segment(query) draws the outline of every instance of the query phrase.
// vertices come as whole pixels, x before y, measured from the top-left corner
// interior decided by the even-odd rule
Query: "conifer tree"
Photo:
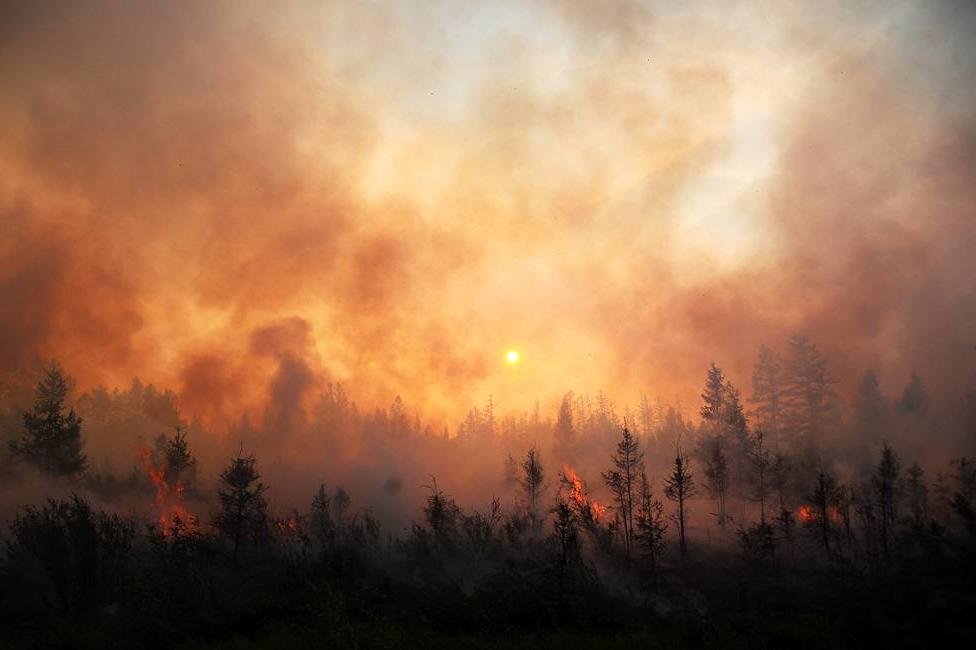
[[[87,466],[86,456],[82,452],[81,428],[82,420],[71,407],[66,410],[65,404],[69,391],[69,380],[58,363],[52,363],[44,372],[44,376],[37,385],[35,402],[31,410],[23,413],[25,433],[20,440],[11,444],[12,452],[46,473],[57,476],[75,476],[84,472]]]
[[[675,518],[678,525],[680,550],[683,557],[687,554],[686,535],[687,516],[688,512],[686,503],[688,499],[695,495],[697,490],[688,460],[679,449],[676,455],[671,473],[665,481],[665,495],[668,499],[677,504],[678,508]]]
[[[240,548],[245,541],[262,538],[267,532],[268,517],[265,493],[267,488],[260,480],[260,475],[256,468],[256,460],[253,455],[246,455],[242,452],[230,461],[230,465],[220,474],[220,485],[218,492],[221,508],[215,517],[214,524],[222,536],[231,540],[233,551],[233,564],[237,566]]]

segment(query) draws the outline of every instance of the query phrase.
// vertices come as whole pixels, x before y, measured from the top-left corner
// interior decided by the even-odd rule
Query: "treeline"
[[[509,456],[504,472],[513,490],[510,504],[494,497],[485,508],[466,508],[433,476],[416,522],[406,530],[389,530],[340,485],[320,486],[303,506],[284,514],[273,507],[274,488],[263,481],[258,457],[242,449],[224,466],[215,487],[202,483],[188,433],[179,421],[139,459],[151,491],[150,516],[114,512],[97,506],[104,479],[92,480],[82,442],[83,420],[67,403],[70,383],[58,365],[47,369],[10,450],[13,461],[76,487],[76,495],[23,507],[8,525],[0,564],[0,626],[10,645],[139,646],[210,645],[238,637],[260,645],[330,644],[344,646],[502,643],[530,635],[539,643],[567,645],[565,638],[668,645],[848,646],[904,645],[970,631],[976,551],[976,462],[959,457],[929,482],[920,463],[904,461],[890,444],[882,443],[871,463],[851,462],[824,444],[834,419],[829,374],[813,346],[794,340],[807,373],[777,380],[777,356],[764,349],[756,370],[755,412],[747,413],[738,390],[713,363],[707,372],[696,426],[682,420],[677,435],[663,442],[640,419],[616,421],[611,408],[581,409],[568,394],[551,423],[552,445]],[[584,478],[574,463],[599,447],[600,436],[580,434],[595,412],[615,429],[615,441],[599,449],[601,471]],[[870,397],[878,384],[867,376],[855,417],[898,417]],[[897,406],[903,414],[924,412],[924,392],[914,378]],[[325,396],[325,412],[337,417],[354,412],[335,391]],[[654,479],[651,466],[667,468]]]

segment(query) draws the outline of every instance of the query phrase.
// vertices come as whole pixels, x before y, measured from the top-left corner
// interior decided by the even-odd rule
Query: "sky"
[[[388,405],[397,394],[423,419],[453,424],[489,395],[504,410],[551,404],[566,390],[607,393],[633,403],[642,391],[692,405],[712,360],[746,390],[759,344],[782,349],[790,334],[807,334],[824,350],[843,388],[874,367],[887,393],[898,393],[914,368],[935,390],[973,381],[976,277],[971,259],[976,241],[976,10],[970,2],[748,2],[502,1],[478,3],[407,0],[396,2],[0,3],[0,367],[5,371],[57,357],[83,388],[128,384],[134,376],[178,392],[181,409],[218,429],[287,390],[301,404],[328,382],[340,382],[364,405]]]

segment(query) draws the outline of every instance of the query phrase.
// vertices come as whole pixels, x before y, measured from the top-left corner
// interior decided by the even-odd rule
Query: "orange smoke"
[[[156,521],[164,536],[176,535],[180,530],[196,530],[199,524],[198,518],[190,513],[183,503],[185,488],[177,479],[171,486],[166,480],[164,471],[154,462],[148,449],[140,448],[139,457],[148,477],[155,487],[155,506],[159,513]]]

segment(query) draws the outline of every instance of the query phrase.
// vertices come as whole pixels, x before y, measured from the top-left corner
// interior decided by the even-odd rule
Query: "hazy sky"
[[[643,390],[692,402],[712,359],[748,390],[750,367],[760,342],[779,348],[794,331],[808,334],[826,351],[842,382],[876,366],[888,393],[899,391],[914,367],[935,387],[972,378],[976,285],[972,252],[976,246],[976,10],[969,2],[442,2],[216,3],[0,3],[0,364],[6,369],[56,355],[84,386],[127,383],[133,375],[178,390],[184,410],[219,421],[262,406],[274,384],[308,395],[324,381],[343,381],[360,401],[387,405],[397,393],[425,417],[451,420],[491,394],[502,407],[523,408],[569,389],[608,392],[631,401]],[[504,363],[511,347],[523,355],[517,366]]]

